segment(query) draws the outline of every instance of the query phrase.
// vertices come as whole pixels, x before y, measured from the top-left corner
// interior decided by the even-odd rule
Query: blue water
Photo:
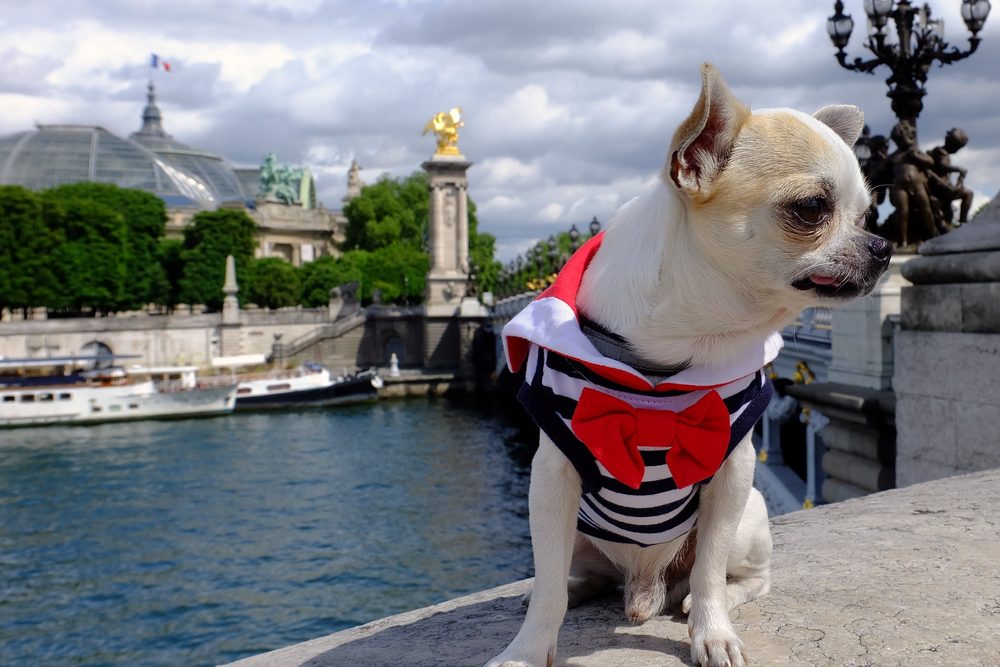
[[[530,541],[527,523],[527,466],[530,447],[504,414],[466,403],[434,399],[387,402],[325,411],[239,415],[213,419],[113,424],[88,427],[30,429],[0,432],[0,663],[22,665],[209,665],[233,660],[530,575]]]

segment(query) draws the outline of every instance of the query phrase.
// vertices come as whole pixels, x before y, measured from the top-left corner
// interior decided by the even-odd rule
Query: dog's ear
[[[681,190],[692,196],[706,193],[714,179],[721,173],[728,159],[740,129],[750,114],[749,109],[736,100],[716,68],[710,62],[701,66],[702,86],[700,97],[691,114],[677,129],[672,140],[669,159],[667,167],[670,180]]]
[[[828,126],[852,148],[863,131],[864,123],[864,114],[858,107],[851,105],[830,105],[822,108],[812,115],[818,120]]]

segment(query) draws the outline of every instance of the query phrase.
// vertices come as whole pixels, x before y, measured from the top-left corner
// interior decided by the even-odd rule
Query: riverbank
[[[419,370],[401,370],[398,376],[390,375],[389,368],[378,368],[379,377],[383,379],[383,386],[379,391],[379,398],[431,397],[472,393],[475,389],[475,383],[459,378],[455,372],[426,372]]]
[[[1000,666],[1000,576],[995,556],[1000,552],[1000,493],[1000,469],[926,483],[786,515],[771,521],[775,547],[771,593],[732,612],[734,621],[755,665],[799,665],[833,667],[849,665],[912,666],[931,665]],[[516,633],[524,614],[519,598],[531,583],[526,580],[392,617],[233,663],[238,667],[333,666],[347,665],[478,666],[500,651]],[[689,665],[689,643],[685,621],[681,616],[660,616],[638,627],[626,624],[618,598],[570,610],[560,637],[558,664],[580,667]]]

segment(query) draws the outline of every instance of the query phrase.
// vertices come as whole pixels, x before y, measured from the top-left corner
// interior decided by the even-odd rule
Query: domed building
[[[90,182],[110,183],[121,187],[145,190],[162,198],[168,209],[167,236],[179,236],[195,212],[223,207],[243,208],[259,223],[257,256],[280,256],[297,265],[323,255],[336,253],[336,245],[343,237],[346,221],[339,211],[330,211],[315,203],[315,184],[308,169],[299,169],[301,184],[295,195],[278,199],[261,190],[260,168],[236,169],[223,158],[211,152],[191,147],[175,139],[165,131],[154,88],[150,81],[140,129],[124,139],[102,127],[70,124],[36,125],[36,129],[0,137],[0,184],[20,185],[33,190],[42,190],[69,183]],[[300,201],[298,191],[307,194]]]

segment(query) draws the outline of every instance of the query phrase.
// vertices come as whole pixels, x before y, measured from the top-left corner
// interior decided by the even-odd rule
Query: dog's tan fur
[[[584,315],[625,338],[642,358],[668,367],[686,364],[719,369],[758,351],[768,336],[793,320],[804,307],[841,301],[842,286],[850,286],[854,294],[870,291],[888,263],[887,246],[860,228],[871,198],[850,147],[862,130],[862,114],[853,106],[826,107],[812,117],[786,108],[752,113],[737,101],[713,66],[702,67],[702,91],[692,113],[675,131],[661,183],[619,209],[584,277],[577,304]],[[525,622],[511,644],[488,667],[540,667],[554,660],[557,636],[567,607],[618,585],[624,586],[626,616],[639,623],[678,603],[687,614],[693,660],[697,665],[743,667],[747,656],[727,616],[732,608],[768,591],[771,544],[764,501],[752,487],[755,456],[749,435],[743,439],[710,482],[701,488],[696,543],[683,538],[648,548],[587,538],[575,532],[582,483],[574,468],[543,432],[532,468],[529,502],[536,575]]]

